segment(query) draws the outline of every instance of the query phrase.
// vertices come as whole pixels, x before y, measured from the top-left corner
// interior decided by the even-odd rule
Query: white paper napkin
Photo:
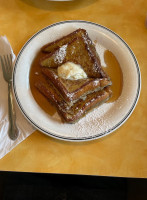
[[[35,128],[31,126],[28,122],[24,117],[20,110],[19,110],[18,106],[15,101],[16,118],[16,122],[19,130],[19,137],[14,141],[9,138],[8,133],[8,128],[9,124],[8,117],[8,85],[6,81],[4,80],[1,66],[1,62],[0,65],[0,159],[4,156],[9,152],[17,145],[30,135],[31,133],[35,131]],[[7,36],[0,36],[0,55],[11,53],[13,57],[13,65],[16,57],[17,56],[15,56],[11,47],[6,37]]]

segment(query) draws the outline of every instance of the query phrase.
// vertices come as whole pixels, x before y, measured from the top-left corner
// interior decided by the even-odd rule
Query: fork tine
[[[4,63],[5,61],[4,65],[5,63],[5,68],[8,74],[9,70],[8,64],[5,54],[4,56]]]
[[[6,80],[6,76],[5,75],[6,73],[4,63],[4,59],[3,61],[2,56],[0,56],[1,63],[3,74],[4,79]]]
[[[9,56],[7,54],[7,61],[8,65],[10,65]]]
[[[12,54],[9,54],[9,59],[11,72],[12,74],[13,67],[12,58]]]
[[[12,66],[12,54],[10,54],[10,66]]]
[[[12,81],[12,67],[11,62],[12,64],[11,60],[11,56],[7,55],[3,55],[3,56],[4,57],[0,56],[1,65],[2,65],[3,76],[5,80],[5,81],[10,82],[8,81]]]
[[[7,63],[5,55],[3,56],[4,60],[3,58],[4,62],[3,60],[4,64],[4,68],[6,69],[7,72]]]
[[[0,58],[1,62],[2,68],[4,64],[4,63],[1,55]]]
[[[7,55],[7,63],[9,72],[11,72],[11,61],[9,57],[11,56]]]
[[[3,66],[5,66],[4,61],[2,58],[2,56],[0,56],[1,60],[2,70],[5,71],[5,67]]]
[[[1,66],[2,64],[2,57],[0,56]]]

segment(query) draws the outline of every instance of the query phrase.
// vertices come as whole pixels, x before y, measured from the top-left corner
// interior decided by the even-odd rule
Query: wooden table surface
[[[139,101],[133,113],[124,125],[112,134],[103,138],[92,141],[77,143],[61,141],[47,136],[38,131],[36,131],[4,157],[0,161],[0,170],[12,171],[35,172],[60,173],[100,175],[109,176],[134,177],[147,177],[147,108],[146,104],[147,100],[147,91],[146,87],[147,83],[147,29],[145,25],[145,20],[147,13],[147,1],[143,0],[136,1],[132,0],[91,0],[83,1],[65,2],[58,6],[57,2],[48,2],[48,5],[44,5],[42,0],[38,1],[16,0],[8,0],[6,1],[0,0],[0,35],[6,35],[12,46],[15,54],[17,55],[24,43],[35,33],[41,29],[49,25],[60,21],[69,20],[85,20],[94,22],[105,26],[118,34],[126,41],[133,51],[139,63],[142,77],[142,89]]]

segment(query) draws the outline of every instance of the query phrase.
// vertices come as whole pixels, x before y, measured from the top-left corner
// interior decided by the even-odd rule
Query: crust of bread
[[[56,50],[62,46],[68,43],[74,39],[78,37],[84,37],[89,38],[87,33],[85,29],[82,29],[80,28],[67,35],[62,37],[61,38],[54,41],[43,46],[41,50],[42,52],[46,53],[50,53]]]

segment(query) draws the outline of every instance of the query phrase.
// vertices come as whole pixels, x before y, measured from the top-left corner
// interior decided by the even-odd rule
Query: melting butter
[[[87,74],[84,71],[81,66],[72,62],[65,62],[67,63],[60,65],[62,66],[59,66],[57,70],[58,74],[58,76],[64,79],[76,80],[81,79],[87,78]]]

